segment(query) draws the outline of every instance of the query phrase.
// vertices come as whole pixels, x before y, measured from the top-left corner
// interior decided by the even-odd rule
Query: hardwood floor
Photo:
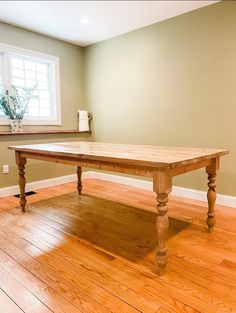
[[[156,276],[156,268],[153,262],[157,243],[155,228],[156,213],[155,208],[155,193],[131,187],[92,179],[88,179],[83,182],[82,196],[78,195],[76,183],[72,183],[39,190],[36,195],[29,196],[30,209],[23,215],[18,208],[18,199],[14,197],[0,198],[0,313],[50,313],[76,313],[80,312],[97,313],[109,312],[124,313],[138,312],[157,313],[177,312],[182,313],[202,312],[217,313],[236,312],[236,209],[217,206],[217,223],[212,234],[208,233],[205,221],[206,215],[206,204],[198,201],[172,197],[169,205],[170,227],[170,235],[168,240],[169,258],[165,275],[161,277]]]

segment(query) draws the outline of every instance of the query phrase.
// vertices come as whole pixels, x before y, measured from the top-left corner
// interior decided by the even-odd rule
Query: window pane
[[[25,71],[26,79],[33,80],[37,79],[36,78],[35,72],[33,71]]]
[[[50,109],[42,109],[41,107],[40,112],[40,116],[43,117],[50,117],[51,113]]]
[[[39,106],[39,99],[37,98],[32,98],[29,103],[29,107],[34,108],[38,108]]]
[[[48,69],[48,66],[44,64],[37,64],[37,72],[40,72],[47,73]]]
[[[13,77],[13,82],[12,80],[13,84],[14,85],[20,87],[24,87],[25,85],[24,83],[24,79],[17,78]]]
[[[13,56],[12,61],[12,65],[13,67],[22,68],[23,70],[23,61],[21,59],[15,58]]]
[[[39,115],[39,108],[33,108],[29,107],[28,112],[28,116],[35,117],[39,117],[40,113]]]
[[[40,91],[39,93],[40,99],[48,99],[49,98],[49,94],[48,91]]]
[[[34,90],[32,94],[33,98],[38,98],[39,96],[39,91],[38,90]]]
[[[26,70],[30,70],[35,71],[35,62],[29,61],[24,61],[25,68]]]
[[[48,88],[48,83],[44,82],[37,82],[37,85],[38,89],[43,90],[47,90]]]
[[[50,103],[49,100],[41,100],[40,98],[40,108],[49,108],[50,107]]]
[[[30,80],[26,79],[25,83],[25,87],[32,88],[35,86],[36,86],[36,81],[34,80]]]
[[[47,75],[43,73],[37,72],[37,80],[39,81],[43,81],[43,82],[47,81]]]
[[[20,69],[14,68],[12,73],[13,77],[22,78],[24,78],[24,73],[23,69]]]

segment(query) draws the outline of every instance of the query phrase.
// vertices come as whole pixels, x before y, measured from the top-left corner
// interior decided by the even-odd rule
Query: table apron
[[[26,158],[40,160],[49,162],[58,163],[69,165],[79,166],[81,167],[95,169],[122,173],[127,174],[143,176],[148,177],[152,177],[154,172],[153,168],[145,166],[132,165],[128,164],[122,164],[97,160],[76,159],[76,158],[65,156],[56,156],[40,154],[36,154],[23,152],[18,152],[20,158]]]
[[[213,159],[203,159],[205,160],[200,160],[200,161],[184,165],[183,163],[182,165],[177,167],[171,168],[171,173],[172,177],[189,172],[195,170],[202,168],[204,168],[212,164],[212,160],[215,160]]]
[[[140,165],[130,164],[125,164],[95,160],[77,159],[72,157],[64,156],[47,155],[43,154],[32,153],[17,151],[18,157],[22,158],[26,158],[39,160],[56,163],[78,166],[95,169],[122,173],[147,177],[153,177],[154,173],[160,170],[168,169],[168,167],[164,168],[163,167],[157,168]],[[192,171],[198,169],[206,167],[210,165],[213,159],[204,159],[197,162],[192,163],[174,167],[175,168],[170,168],[170,174],[172,177]]]

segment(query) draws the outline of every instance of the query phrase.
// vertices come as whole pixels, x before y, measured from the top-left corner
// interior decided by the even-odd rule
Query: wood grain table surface
[[[168,197],[172,189],[172,177],[201,168],[205,168],[208,176],[208,188],[207,195],[208,203],[207,224],[210,232],[212,231],[215,223],[215,218],[214,209],[216,198],[216,178],[219,168],[220,157],[229,153],[227,150],[221,149],[196,148],[184,147],[173,147],[138,145],[119,144],[78,141],[78,142],[53,143],[12,146],[8,149],[15,150],[16,157],[16,161],[19,171],[20,203],[23,213],[27,203],[25,193],[25,166],[27,158],[73,165],[77,167],[78,182],[77,186],[79,194],[81,194],[82,186],[81,177],[82,171],[82,167],[86,167],[123,173],[135,175],[145,176],[153,178],[153,189],[157,196],[157,224],[158,246],[156,261],[158,266],[160,275],[164,274],[164,270],[167,263],[167,249],[166,245],[168,234],[169,223],[167,212]]]

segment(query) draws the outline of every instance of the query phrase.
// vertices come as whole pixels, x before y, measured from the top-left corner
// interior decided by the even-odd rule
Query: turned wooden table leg
[[[18,166],[18,172],[19,178],[18,182],[20,190],[20,205],[23,213],[25,210],[27,202],[25,192],[26,179],[25,178],[25,170],[26,158],[19,157],[21,156],[16,152],[16,162]]]
[[[216,189],[215,191],[216,185],[216,177],[218,172],[219,166],[219,158],[214,158],[216,159],[212,159],[212,164],[206,167],[206,171],[208,175],[208,190],[207,194],[208,204],[208,210],[207,217],[206,221],[208,226],[209,232],[212,232],[215,222],[215,215],[214,211],[216,199]]]
[[[77,184],[77,189],[80,195],[81,195],[82,187],[82,183],[81,179],[82,173],[82,169],[79,165],[77,168],[77,175],[78,179]]]
[[[154,173],[153,182],[153,189],[157,194],[157,209],[158,213],[156,222],[158,239],[158,248],[157,253],[156,260],[159,270],[159,274],[163,276],[167,261],[167,249],[166,244],[168,236],[169,225],[169,221],[167,213],[168,209],[167,205],[168,201],[168,196],[171,191],[172,187],[172,180],[171,175],[169,170],[163,170]]]

